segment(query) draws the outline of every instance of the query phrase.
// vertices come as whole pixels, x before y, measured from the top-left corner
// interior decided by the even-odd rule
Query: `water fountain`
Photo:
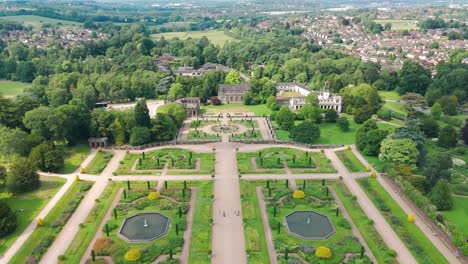
[[[161,237],[167,234],[170,224],[170,219],[167,217],[159,213],[140,213],[127,218],[123,221],[122,225],[118,234],[121,238],[129,242],[149,242]]]
[[[144,226],[145,228],[148,227],[147,222],[145,217],[144,222]]]
[[[314,211],[296,211],[284,217],[288,233],[295,236],[305,240],[324,240],[336,233],[335,229],[329,218],[325,215]]]

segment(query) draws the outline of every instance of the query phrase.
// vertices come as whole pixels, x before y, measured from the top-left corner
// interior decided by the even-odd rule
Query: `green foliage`
[[[379,154],[382,140],[387,137],[388,133],[386,130],[378,129],[376,122],[372,120],[367,120],[356,132],[356,145],[358,149],[362,151],[365,155],[376,156]]]
[[[312,105],[311,104],[307,104],[305,105],[299,109],[298,114],[300,117],[307,121],[316,123],[320,123],[322,118],[320,108]]]
[[[426,137],[431,138],[437,138],[439,135],[440,127],[438,123],[432,118],[428,116],[429,117],[427,117],[420,119],[420,128]]]
[[[406,139],[393,139],[387,138],[382,141],[380,150],[379,159],[388,161],[396,166],[403,165],[408,165],[414,169],[416,166],[416,162],[419,152],[416,147],[416,143],[413,140],[405,138]]]
[[[431,114],[435,119],[439,119],[441,117],[442,113],[442,108],[440,104],[440,103],[436,102],[438,103],[436,103],[432,106],[430,110]]]
[[[275,120],[277,122],[281,129],[283,129],[289,131],[294,125],[295,114],[290,110],[288,106],[282,106],[280,110],[276,115]]]
[[[311,122],[306,121],[292,128],[290,133],[290,137],[293,141],[312,144],[310,143],[312,143],[320,137],[320,131],[319,127],[315,124]]]
[[[149,114],[149,110],[144,99],[137,101],[134,110],[136,125],[136,126],[145,127],[151,127],[151,122]]]
[[[6,183],[7,188],[11,191],[20,193],[30,191],[36,189],[40,186],[40,181],[38,173],[36,172],[37,168],[35,161],[29,158],[20,157],[20,158],[15,159],[13,163],[10,167],[10,172],[7,176]]]
[[[186,115],[185,111],[182,106],[176,103],[169,103],[162,106],[158,107],[157,112],[165,114],[172,119],[176,127],[180,127],[185,119]]]
[[[341,131],[348,131],[350,126],[349,123],[348,119],[345,117],[340,117],[340,119],[339,117],[337,121],[338,127],[339,127]]]
[[[64,165],[63,152],[58,149],[51,143],[42,143],[32,149],[30,155],[29,154],[30,159],[35,161],[39,169],[46,172],[58,172]]]
[[[325,118],[326,122],[331,122],[333,123],[337,121],[338,116],[337,112],[333,109],[327,109],[327,111],[325,113]]]
[[[112,127],[113,133],[113,135],[115,143],[118,146],[120,146],[124,144],[126,140],[125,132],[121,123],[119,119],[117,118],[116,118],[113,124],[113,129]]]
[[[441,105],[442,111],[445,115],[456,115],[457,113],[458,104],[458,100],[456,96],[452,95],[453,96],[444,96],[439,99],[438,102]]]
[[[130,140],[130,144],[134,146],[137,146],[146,144],[150,142],[151,142],[151,132],[149,128],[145,127],[134,127],[131,132]]]
[[[0,238],[4,237],[9,234],[13,232],[17,227],[17,221],[16,216],[9,206],[5,203],[2,201],[0,201]]]
[[[242,82],[237,72],[233,70],[232,70],[230,71],[229,71],[225,79],[224,83],[227,84],[240,84]]]
[[[459,136],[456,130],[451,126],[446,126],[442,128],[439,135],[438,145],[442,147],[447,148],[455,147]]]
[[[399,94],[403,94],[411,92],[416,93],[423,95],[425,94],[428,87],[431,81],[431,75],[429,69],[426,69],[418,63],[408,60],[406,60],[403,64],[402,68],[400,72],[400,82],[398,90]]]
[[[451,157],[443,153],[437,152],[429,154],[426,158],[426,162],[422,173],[426,178],[426,188],[429,192],[438,181],[442,179],[450,180],[450,174],[449,169],[453,166]]]
[[[432,203],[436,206],[438,210],[449,210],[451,209],[453,205],[453,201],[451,189],[449,184],[447,180],[442,179],[434,186],[430,194],[430,199]]]

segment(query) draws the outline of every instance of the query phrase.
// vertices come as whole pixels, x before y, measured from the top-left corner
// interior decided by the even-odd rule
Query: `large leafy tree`
[[[305,105],[299,109],[299,114],[304,120],[316,123],[320,123],[322,118],[320,109],[310,104],[307,104]]]
[[[130,140],[130,144],[134,146],[137,146],[149,143],[151,140],[151,132],[149,128],[145,127],[134,127],[131,132]]]
[[[427,156],[425,164],[423,168],[423,174],[426,178],[426,191],[430,191],[437,182],[442,179],[450,180],[450,174],[449,170],[452,166],[452,160],[448,155],[441,153],[435,152],[437,153],[432,153]]]
[[[174,123],[177,127],[181,126],[186,116],[186,114],[184,108],[180,105],[176,103],[169,103],[162,106],[157,109],[157,112],[165,114],[172,119]]]
[[[382,141],[380,150],[379,159],[381,160],[385,160],[389,162],[397,167],[403,165],[407,165],[414,169],[416,168],[416,162],[419,155],[419,151],[417,149],[417,144],[412,140],[407,138],[403,139],[395,139],[387,138]]]
[[[225,79],[225,84],[240,84],[242,82],[240,76],[239,78],[239,74],[234,70],[230,70],[232,71],[229,71]]]
[[[442,128],[439,135],[438,145],[442,147],[447,148],[455,147],[457,143],[458,138],[458,134],[456,130],[451,126],[446,126]]]
[[[281,129],[289,131],[294,125],[295,114],[290,110],[288,106],[283,106],[276,115],[275,120],[278,124]]]
[[[453,199],[451,193],[451,189],[449,184],[447,180],[443,179],[442,179],[435,185],[430,194],[430,199],[432,203],[436,206],[438,210],[450,210],[453,206]]]
[[[312,143],[320,137],[320,131],[319,127],[315,124],[311,122],[307,121],[304,122],[294,127],[293,127],[290,132],[289,136],[293,141],[306,143],[310,144]]]
[[[42,143],[32,149],[30,155],[30,159],[35,161],[39,169],[43,171],[50,172],[58,172],[60,168],[62,168],[64,164],[63,153],[58,149],[51,143]]]
[[[7,176],[6,185],[9,190],[13,192],[26,192],[31,191],[36,189],[40,186],[40,182],[39,175],[36,171],[37,171],[37,167],[36,162],[29,158],[20,157],[15,160],[10,167],[10,172]]]
[[[13,232],[16,229],[17,225],[17,221],[16,216],[9,206],[5,202],[1,201],[0,202],[0,238],[4,237],[9,234]]]
[[[163,113],[158,113],[158,114],[155,119],[152,120],[152,124],[153,126],[151,130],[152,132],[152,139],[158,142],[163,141],[168,141],[173,139],[174,138],[177,131],[177,128],[173,121],[170,117]]]
[[[136,125],[138,126],[151,128],[151,122],[149,112],[149,110],[146,103],[146,100],[142,99],[136,103],[134,110]]]
[[[430,71],[419,64],[419,63],[408,60],[406,60],[403,64],[402,68],[400,72],[400,85],[398,91],[401,94],[409,93],[410,92],[417,93],[423,95],[425,94],[428,87],[431,82],[431,75]]]

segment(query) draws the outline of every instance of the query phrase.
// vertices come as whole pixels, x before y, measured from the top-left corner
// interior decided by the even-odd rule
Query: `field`
[[[17,223],[18,225],[15,231],[11,234],[1,239],[0,240],[0,255],[4,253],[7,249],[9,247],[34,219],[36,216],[55,194],[64,183],[64,179],[53,177],[49,177],[41,176],[41,186],[38,190],[31,192],[22,194],[18,194],[14,197],[10,196],[6,193],[0,193],[0,201],[6,202],[10,206],[13,211],[17,212]],[[20,209],[24,210],[21,212],[17,211]]]
[[[448,263],[447,261],[440,252],[429,240],[419,228],[413,223],[407,221],[407,215],[385,190],[378,181],[372,178],[366,178],[364,179],[359,179],[358,182],[371,200],[400,238],[418,262],[430,264],[431,263]]]
[[[12,81],[4,80],[0,80],[0,95],[6,97],[13,97],[17,95],[22,93],[24,89],[29,87],[32,85],[29,83],[25,83]]]
[[[392,30],[408,30],[419,29],[419,27],[417,25],[417,21],[415,20],[407,20],[387,19],[377,19],[373,21],[379,24],[384,25],[387,23],[391,23],[392,25]]]
[[[193,39],[199,39],[205,36],[215,45],[223,46],[226,42],[231,41],[237,41],[237,40],[227,35],[221,30],[210,30],[206,31],[198,31],[176,32],[169,32],[165,33],[153,34],[151,36],[152,39],[160,39],[162,36],[166,39],[171,39],[176,37],[182,39],[192,38]]]
[[[55,26],[59,26],[61,28],[72,28],[81,27],[82,23],[71,21],[55,19],[38,16],[32,15],[20,15],[18,16],[4,16],[0,17],[1,20],[5,20],[20,23],[26,26],[30,26],[36,31],[42,29],[43,24],[49,24],[55,27]]]
[[[383,100],[398,100],[400,99],[400,95],[397,92],[393,91],[379,91],[378,93]]]
[[[67,174],[75,172],[79,167],[85,158],[90,154],[90,150],[87,144],[77,144],[77,145],[69,147],[65,147],[64,152],[65,152],[64,157],[64,167],[60,170],[60,174],[61,173]]]
[[[458,229],[462,231],[467,237],[468,233],[468,226],[466,222],[466,219],[468,215],[468,197],[453,197],[454,203],[454,205],[452,209],[448,211],[444,211],[443,214],[451,224],[452,224]]]
[[[351,150],[345,150],[341,151],[337,151],[336,153],[338,157],[350,172],[362,172],[366,171],[366,169],[362,163],[359,160],[353,153]]]

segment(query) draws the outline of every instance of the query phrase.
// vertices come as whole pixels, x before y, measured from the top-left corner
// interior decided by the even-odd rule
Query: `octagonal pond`
[[[123,222],[119,232],[119,236],[125,240],[129,242],[149,242],[159,238],[167,234],[169,227],[170,222],[170,218],[159,213],[140,213],[127,218]]]
[[[296,211],[286,216],[285,217],[285,221],[288,232],[293,235],[302,239],[307,240],[323,240],[328,238],[337,232],[336,231],[333,225],[328,217],[322,214],[312,211]]]

